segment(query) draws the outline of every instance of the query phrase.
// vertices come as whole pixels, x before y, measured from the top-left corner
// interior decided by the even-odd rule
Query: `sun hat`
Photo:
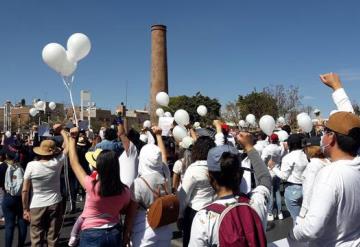
[[[101,149],[97,149],[94,151],[90,151],[85,154],[85,157],[91,167],[96,168],[96,165],[97,159],[100,154],[103,150]]]
[[[51,156],[59,154],[61,152],[61,148],[57,147],[55,141],[51,140],[43,140],[40,144],[40,146],[38,147],[34,147],[33,152],[38,155],[45,156]]]

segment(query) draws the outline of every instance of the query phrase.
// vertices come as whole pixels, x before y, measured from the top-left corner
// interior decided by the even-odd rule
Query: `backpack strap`
[[[146,180],[142,177],[139,178],[142,179],[148,188],[150,189],[154,196],[156,198],[160,197],[160,195],[159,191],[157,192],[152,188]]]
[[[233,204],[226,206],[221,204],[215,203],[208,205],[205,209],[209,211],[210,211],[214,212],[218,214],[222,214],[222,212],[229,206],[235,205]],[[241,193],[241,194],[238,198],[238,204],[243,205],[248,205],[249,207],[249,201],[250,201],[249,197],[245,194]]]
[[[140,179],[142,179],[146,185],[151,191],[153,194],[155,198],[159,198],[161,196],[160,189],[159,187],[158,190],[159,191],[155,191],[143,177],[140,177]],[[166,180],[164,184],[161,184],[161,186],[164,190],[167,196],[168,194],[169,196],[169,193],[166,187]]]
[[[205,208],[208,211],[210,211],[214,212],[218,214],[222,214],[223,211],[227,208],[226,206],[221,204],[214,203],[209,205]]]

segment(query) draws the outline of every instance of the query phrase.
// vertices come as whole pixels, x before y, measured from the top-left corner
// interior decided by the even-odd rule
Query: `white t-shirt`
[[[30,206],[30,208],[34,208],[45,207],[53,205],[61,201],[62,199],[60,188],[60,179],[61,171],[67,156],[63,154],[59,155],[59,156],[48,161],[35,161],[29,162],[25,170],[24,179],[31,180],[33,190],[33,194]]]
[[[131,142],[130,141],[130,145],[128,151],[129,152],[123,151],[119,158],[120,169],[120,180],[130,188],[138,174],[138,162],[139,164],[138,157],[138,153],[135,145]]]
[[[182,182],[186,169],[184,169],[183,160],[181,159],[179,160],[177,160],[174,165],[173,168],[173,172],[179,175],[180,175],[180,176]]]

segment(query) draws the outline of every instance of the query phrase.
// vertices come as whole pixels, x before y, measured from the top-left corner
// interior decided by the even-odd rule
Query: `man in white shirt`
[[[270,137],[270,144],[265,147],[262,152],[261,156],[262,160],[267,164],[271,159],[274,163],[275,161],[275,166],[279,168],[280,167],[282,150],[281,146],[279,144],[279,139],[277,134],[273,133]],[[274,220],[273,210],[274,200],[274,195],[276,200],[277,215],[279,219],[283,219],[283,217],[281,207],[281,197],[279,189],[280,185],[280,179],[274,175],[276,174],[270,170],[270,174],[272,178],[272,185],[271,194],[269,202],[268,213],[268,221],[270,221]]]
[[[312,196],[310,200],[309,210],[304,218],[297,218],[294,228],[289,237],[294,240],[301,241],[308,241],[310,246],[360,246],[360,198],[358,195],[358,188],[360,188],[360,157],[357,156],[357,152],[360,147],[360,118],[354,114],[347,112],[337,112],[330,116],[329,120],[325,125],[324,135],[321,141],[321,146],[325,155],[333,162],[320,170],[314,183]]]

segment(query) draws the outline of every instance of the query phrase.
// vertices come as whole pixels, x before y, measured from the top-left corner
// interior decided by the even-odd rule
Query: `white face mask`
[[[326,148],[331,145],[329,144],[324,145],[323,140],[324,135],[321,136],[320,144],[321,152],[325,155]]]

